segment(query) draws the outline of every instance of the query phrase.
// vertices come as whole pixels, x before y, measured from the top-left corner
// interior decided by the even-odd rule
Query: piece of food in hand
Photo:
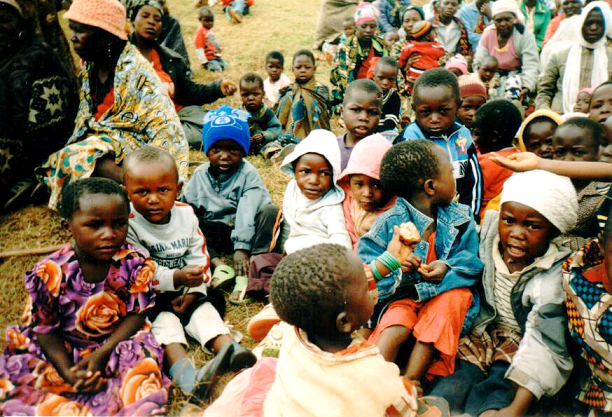
[[[411,222],[407,222],[400,225],[400,239],[404,244],[408,245],[412,245],[421,241],[421,237],[419,232],[415,225]]]

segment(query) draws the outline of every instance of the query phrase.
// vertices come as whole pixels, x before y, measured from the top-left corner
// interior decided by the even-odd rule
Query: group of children
[[[239,371],[204,416],[357,415],[525,415],[544,397],[560,397],[581,413],[587,409],[612,412],[609,307],[612,290],[611,182],[612,178],[612,81],[579,93],[574,113],[562,116],[544,109],[525,117],[510,99],[494,99],[497,61],[486,59],[477,73],[469,74],[463,58],[450,56],[444,70],[431,26],[418,9],[408,8],[403,15],[404,38],[396,60],[376,31],[376,12],[367,2],[357,10],[353,25],[345,24],[346,36],[332,73],[333,93],[315,79],[316,59],[310,50],[299,50],[292,58],[293,83],[283,74],[284,56],[275,50],[266,56],[267,80],[252,72],[240,79],[241,110],[226,105],[206,113],[201,146],[209,161],[196,168],[184,189],[172,156],[156,147],[144,147],[130,153],[123,163],[123,187],[108,179],[84,178],[65,186],[61,202],[62,225],[75,241],[42,260],[24,278],[29,296],[23,325],[7,328],[8,347],[0,358],[0,400],[3,414],[50,415],[143,415],[164,413],[171,381],[193,400],[206,400],[220,374]],[[250,320],[247,331],[261,344],[251,352],[239,344],[242,335],[224,321],[226,301],[220,289],[230,286],[229,303],[244,304],[253,293],[270,294],[271,304]],[[274,203],[256,168],[245,158],[253,153],[277,158],[282,171],[290,176],[280,210]],[[224,66],[220,54],[209,55],[213,18],[209,8],[200,9],[199,58],[212,71]],[[215,358],[198,368],[187,355],[188,335]],[[330,131],[330,118],[339,113],[345,132],[338,136]],[[409,91],[412,122],[403,118],[402,98]],[[449,0],[440,24],[451,24],[455,0]],[[246,11],[227,5],[228,17],[240,22]],[[407,238],[404,229],[409,222],[414,228]],[[586,409],[568,400],[575,397]]]

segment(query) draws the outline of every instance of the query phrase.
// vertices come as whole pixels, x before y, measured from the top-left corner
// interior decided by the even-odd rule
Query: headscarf
[[[578,206],[576,191],[569,178],[561,176],[542,170],[533,170],[512,175],[504,184],[500,203],[500,207],[506,202],[516,202],[527,206],[535,210],[549,221],[563,234],[573,229],[576,223]]]
[[[514,0],[498,0],[491,3],[492,20],[497,15],[503,13],[510,12],[514,14],[519,24],[524,26],[525,22],[524,17],[518,6],[517,2]]]
[[[136,15],[140,8],[147,5],[155,8],[159,10],[162,15],[164,15],[164,8],[162,3],[158,0],[123,0],[125,6],[127,10],[127,16],[130,21],[133,21],[136,17]]]
[[[581,66],[582,48],[587,48],[592,49],[594,54],[592,67],[590,87],[595,87],[608,80],[608,57],[606,51],[606,39],[612,32],[612,12],[609,5],[602,1],[597,1],[589,3],[582,11],[578,37],[571,47],[568,54],[562,83],[563,101],[563,113],[572,112],[577,98],[581,76]],[[588,43],[584,38],[582,34],[582,29],[589,13],[594,10],[600,11],[604,24],[603,36],[596,43]]]
[[[565,120],[559,114],[551,110],[547,109],[541,109],[534,112],[524,120],[522,124],[517,133],[519,148],[522,153],[527,151],[526,147],[524,143],[524,131],[529,124],[535,119],[541,117],[550,119],[554,123],[558,126],[562,124]]]
[[[364,22],[371,21],[378,21],[378,19],[380,14],[377,8],[369,3],[364,2],[359,5],[355,14],[355,24],[358,25]]]
[[[413,5],[411,5],[406,7],[402,10],[401,17],[402,24],[406,13],[413,10],[417,12],[420,16],[422,20],[426,20],[425,18],[425,14],[422,8],[422,7],[417,6]]]
[[[542,49],[541,58],[541,68],[545,68],[550,56],[556,51],[566,48],[579,38],[581,29],[580,24],[582,20],[582,16],[579,14],[564,19],[560,24],[558,29]]]

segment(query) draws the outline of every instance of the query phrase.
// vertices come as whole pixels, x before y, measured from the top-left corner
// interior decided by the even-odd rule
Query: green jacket
[[[551,12],[547,5],[545,1],[541,0],[536,0],[535,10],[534,17],[534,34],[538,48],[540,51],[544,40],[547,28],[551,19]],[[526,21],[528,15],[526,10],[525,1],[523,0],[520,3],[520,9],[524,16]]]

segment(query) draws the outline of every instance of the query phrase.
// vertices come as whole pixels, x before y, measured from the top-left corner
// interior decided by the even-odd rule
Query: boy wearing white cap
[[[567,349],[565,338],[567,323],[564,307],[564,294],[562,284],[562,264],[570,253],[568,249],[558,245],[554,239],[560,234],[572,229],[576,221],[577,203],[576,192],[569,179],[544,171],[535,170],[511,176],[504,185],[499,212],[490,211],[486,213],[481,232],[479,254],[485,265],[482,280],[484,296],[480,313],[470,334],[461,338],[455,373],[439,382],[431,394],[446,398],[452,410],[480,416],[492,414],[499,409],[508,415],[526,415],[531,404],[542,397],[555,395],[569,378],[573,364]]]

